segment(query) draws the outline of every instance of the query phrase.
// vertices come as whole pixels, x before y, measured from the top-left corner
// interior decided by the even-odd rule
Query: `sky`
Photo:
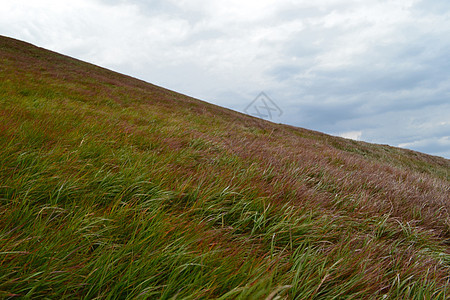
[[[55,1],[51,0],[0,0],[0,34],[29,42],[42,47],[111,69],[211,103],[268,119],[273,122],[294,125],[352,139],[407,148],[443,157],[450,158],[450,0],[277,0],[231,0],[227,1],[209,0],[108,0]]]

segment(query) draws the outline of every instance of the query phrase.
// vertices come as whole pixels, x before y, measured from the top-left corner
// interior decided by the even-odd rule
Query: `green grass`
[[[0,213],[0,298],[181,299],[448,299],[450,266],[450,193],[448,160],[402,149],[351,141],[299,128],[267,122],[224,109],[162,88],[11,39],[0,37]]]

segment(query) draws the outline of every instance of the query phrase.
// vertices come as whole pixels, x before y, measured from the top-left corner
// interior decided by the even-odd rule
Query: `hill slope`
[[[58,298],[170,298],[273,299],[386,298],[447,299],[450,294],[450,200],[449,160],[397,148],[352,141],[286,125],[275,124],[212,105],[135,79],[9,38],[0,37],[0,197],[0,297],[24,296]]]

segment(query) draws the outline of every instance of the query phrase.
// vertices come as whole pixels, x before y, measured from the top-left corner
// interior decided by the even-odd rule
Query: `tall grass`
[[[9,39],[0,38],[0,143],[0,297],[123,299],[367,299],[448,299],[450,266],[449,161],[400,149],[349,141],[302,129],[271,123],[245,116],[115,73]]]

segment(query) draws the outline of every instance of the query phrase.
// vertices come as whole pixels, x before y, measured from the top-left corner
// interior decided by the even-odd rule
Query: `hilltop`
[[[450,160],[413,151],[344,139],[305,129],[273,123],[210,104],[133,78],[7,37],[0,37],[0,213],[0,297],[64,298],[259,299],[329,299],[333,298],[448,299],[450,292]]]

